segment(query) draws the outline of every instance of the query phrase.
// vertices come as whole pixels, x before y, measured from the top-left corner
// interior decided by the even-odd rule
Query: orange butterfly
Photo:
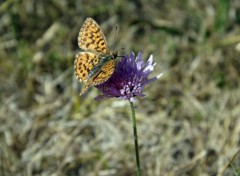
[[[90,86],[98,85],[106,81],[110,78],[114,71],[115,67],[115,62],[114,60],[117,56],[117,52],[110,53],[110,50],[108,46],[104,35],[101,29],[97,23],[91,18],[87,18],[83,24],[80,30],[78,38],[78,44],[80,48],[85,51],[76,54],[75,59],[74,66],[76,77],[79,81],[85,83],[83,88],[80,93],[81,96]]]

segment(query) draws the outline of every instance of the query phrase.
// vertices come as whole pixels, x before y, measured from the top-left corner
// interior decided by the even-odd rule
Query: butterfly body
[[[115,61],[114,61],[117,56],[116,52],[111,53],[106,41],[105,37],[98,24],[91,18],[87,18],[83,24],[80,30],[78,38],[78,44],[81,49],[85,51],[80,52],[76,55],[74,64],[75,72],[77,79],[81,82],[85,83],[84,88],[81,90],[80,95],[84,93],[89,87],[100,84],[108,80],[111,76],[115,68]]]

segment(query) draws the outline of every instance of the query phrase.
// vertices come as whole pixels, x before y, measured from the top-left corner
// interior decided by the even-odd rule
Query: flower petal
[[[146,63],[144,63],[141,52],[140,51],[136,57],[133,52],[129,55],[123,56],[121,61],[119,61],[113,74],[110,79],[103,83],[95,86],[98,89],[102,92],[102,95],[97,96],[94,100],[101,100],[105,98],[118,98],[131,101],[135,101],[135,97],[137,96],[141,97],[145,96],[142,92],[144,89],[146,84],[148,84],[158,79],[163,75],[161,74],[160,74],[156,77],[154,77],[150,79],[148,79],[149,74],[154,70],[154,65],[155,67],[156,63],[153,63],[153,57],[151,54],[150,56]]]

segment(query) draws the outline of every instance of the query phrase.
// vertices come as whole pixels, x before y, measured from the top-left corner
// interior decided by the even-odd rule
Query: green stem
[[[134,135],[135,151],[136,158],[137,168],[136,167],[137,172],[137,176],[141,176],[141,171],[140,162],[139,155],[138,142],[137,129],[136,120],[135,113],[135,109],[133,103],[134,102],[129,101],[130,103],[132,115],[133,129]]]

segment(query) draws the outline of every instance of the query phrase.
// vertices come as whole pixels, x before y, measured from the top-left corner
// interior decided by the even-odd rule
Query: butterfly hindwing
[[[86,82],[87,80],[88,75],[94,67],[99,61],[99,57],[96,55],[90,52],[79,52],[75,57],[75,61],[74,66],[75,74],[77,78],[80,82]]]
[[[94,76],[90,78],[92,79],[89,79],[88,83],[87,81],[80,93],[81,96],[89,87],[89,86],[93,85],[97,85],[102,83],[106,81],[110,78],[113,73],[115,68],[115,64],[114,60],[111,59],[111,60],[104,65],[99,72],[94,75]]]

